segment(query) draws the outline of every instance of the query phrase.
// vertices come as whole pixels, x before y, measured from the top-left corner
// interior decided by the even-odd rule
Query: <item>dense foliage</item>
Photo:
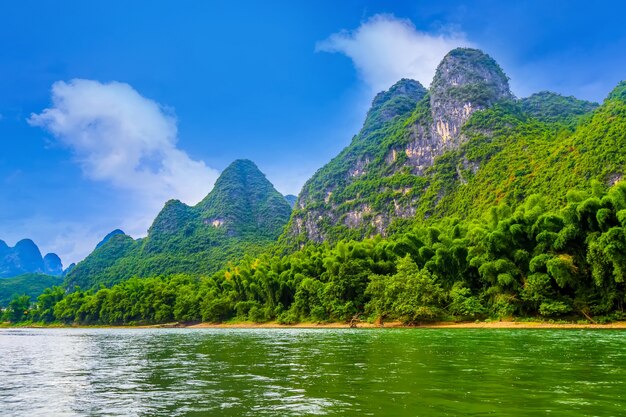
[[[35,320],[90,324],[155,323],[173,321],[221,321],[233,319],[260,322],[271,320],[287,323],[302,321],[346,321],[357,315],[374,320],[399,320],[405,323],[416,323],[426,320],[521,316],[578,317],[596,321],[624,318],[626,295],[626,182],[621,182],[607,191],[598,183],[590,193],[569,192],[566,205],[558,210],[550,210],[541,196],[530,196],[514,210],[505,204],[491,207],[480,220],[463,221],[447,218],[432,226],[415,228],[392,239],[375,238],[362,241],[343,241],[335,245],[310,245],[288,256],[248,257],[211,276],[177,275],[144,279],[134,278],[108,288],[67,293],[59,287],[46,290],[26,316]],[[24,312],[24,298],[16,298],[5,314],[11,321]]]
[[[9,302],[13,299],[15,295],[26,295],[34,299],[39,295],[47,288],[57,285],[61,285],[63,281],[62,277],[53,276],[42,274],[33,273],[31,274],[25,274],[10,278],[6,278],[0,279],[0,306],[7,306]]]

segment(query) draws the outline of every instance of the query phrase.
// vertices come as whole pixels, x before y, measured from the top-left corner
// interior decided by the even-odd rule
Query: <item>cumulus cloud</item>
[[[102,83],[92,80],[76,79],[69,82],[58,81],[52,87],[52,106],[38,114],[32,114],[28,120],[31,125],[41,127],[49,131],[59,143],[71,149],[84,174],[90,179],[107,182],[118,188],[131,191],[133,195],[149,199],[156,204],[162,204],[166,199],[175,198],[190,204],[196,203],[206,195],[219,174],[201,161],[194,160],[177,146],[177,125],[175,116],[154,101],[142,96],[128,84],[118,82]]]
[[[431,83],[437,66],[446,53],[459,46],[473,46],[462,32],[448,31],[435,34],[419,31],[410,20],[397,18],[392,15],[375,15],[353,30],[343,30],[316,44],[316,51],[344,54],[350,58],[363,81],[375,92],[385,90],[402,78],[410,78],[420,81],[425,87]]]

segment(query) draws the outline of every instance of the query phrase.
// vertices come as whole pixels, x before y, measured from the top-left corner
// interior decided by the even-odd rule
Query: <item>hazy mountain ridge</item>
[[[492,58],[477,49],[457,49],[450,52],[439,66],[429,91],[415,80],[404,79],[375,97],[361,131],[343,151],[309,180],[298,197],[291,218],[287,197],[281,196],[250,161],[236,161],[224,171],[209,195],[193,208],[173,199],[166,204],[153,223],[146,238],[135,240],[116,230],[86,259],[68,275],[67,285],[88,288],[98,284],[109,285],[133,276],[149,276],[178,273],[213,273],[229,260],[262,253],[283,231],[280,246],[293,249],[306,243],[335,242],[340,239],[360,239],[378,234],[386,235],[404,230],[406,226],[447,216],[481,216],[486,207],[500,203],[515,204],[531,194],[549,191],[549,199],[555,206],[564,201],[569,181],[579,181],[582,189],[588,189],[593,179],[610,186],[623,176],[624,167],[618,138],[588,147],[584,154],[562,154],[576,145],[587,147],[593,137],[578,133],[590,125],[606,119],[605,110],[619,100],[619,91],[603,106],[544,91],[519,100],[511,94],[506,75]],[[610,152],[617,152],[617,159],[601,163],[596,162]],[[555,158],[544,158],[546,153],[561,155]],[[584,169],[570,169],[580,161]]]
[[[193,208],[173,199],[165,205],[144,240],[114,233],[69,275],[65,286],[89,288],[105,285],[113,288],[67,292],[60,287],[43,293],[34,316],[67,323],[112,324],[242,320],[291,324],[301,321],[347,321],[360,316],[379,321],[394,319],[410,325],[430,320],[467,320],[518,317],[555,317],[603,322],[624,319],[626,255],[626,163],[626,83],[620,83],[601,105],[545,92],[518,100],[509,92],[507,76],[490,57],[477,50],[457,49],[448,54],[438,69],[430,91],[406,78],[375,98],[360,134],[335,158],[306,182],[278,245],[273,246],[288,216],[288,205],[250,161],[237,161],[224,172],[207,198]]]
[[[48,274],[54,276],[60,276],[64,273],[61,259],[55,253],[49,253],[42,257],[42,255],[37,245],[30,239],[23,239],[16,243],[15,247],[9,247],[4,241],[0,240],[0,278],[8,278],[30,273]]]

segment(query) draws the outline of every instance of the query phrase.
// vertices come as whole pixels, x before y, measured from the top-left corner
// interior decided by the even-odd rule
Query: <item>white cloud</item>
[[[191,159],[185,152],[177,148],[177,133],[176,118],[156,102],[142,96],[128,84],[118,82],[104,83],[91,80],[76,79],[69,82],[57,81],[52,88],[52,107],[44,110],[39,114],[32,114],[28,120],[31,125],[41,127],[49,131],[59,143],[71,149],[84,174],[90,179],[107,182],[120,189],[129,190],[133,196],[151,200],[150,214],[167,199],[176,198],[193,205],[207,194],[218,175],[217,171],[206,166],[204,162]]]
[[[427,87],[432,80],[437,66],[447,52],[457,47],[472,45],[463,33],[451,31],[434,34],[418,31],[410,20],[397,18],[392,15],[378,14],[364,22],[355,30],[343,30],[316,44],[316,51],[335,53],[343,53],[351,59],[361,78],[375,93],[386,89],[402,78],[409,78],[417,80]]]

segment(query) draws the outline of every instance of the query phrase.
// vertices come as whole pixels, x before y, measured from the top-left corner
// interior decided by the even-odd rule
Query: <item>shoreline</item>
[[[490,322],[442,322],[426,323],[418,325],[405,325],[399,322],[391,322],[387,323],[382,327],[373,323],[360,323],[354,328],[359,329],[382,329],[391,328],[396,329],[400,328],[405,329],[622,329],[626,330],[626,322],[616,322],[604,324],[584,323],[586,324],[572,323],[525,322],[509,321],[494,321]],[[287,325],[271,322],[269,323],[202,323],[185,326],[187,328],[228,329],[236,328],[247,329],[267,328],[284,329],[292,328],[307,329],[346,329],[351,327],[346,323],[300,323],[292,325]]]
[[[34,323],[30,325],[19,326],[21,325],[0,324],[0,329],[28,328],[33,329],[55,329],[82,328],[87,329],[91,328],[98,329],[156,329],[160,328],[203,329],[347,329],[351,328],[349,324],[340,322],[326,323],[301,323],[289,325],[275,322],[259,323],[245,322],[207,323],[181,323],[175,322],[151,325],[117,325],[106,326],[96,325],[62,325],[58,324],[44,325]],[[535,321],[488,321],[486,322],[441,322],[425,323],[417,325],[405,325],[400,322],[387,322],[382,327],[373,323],[364,322],[358,323],[355,329],[479,329],[606,329],[626,330],[626,322],[616,322],[604,324],[586,323],[554,323]]]

